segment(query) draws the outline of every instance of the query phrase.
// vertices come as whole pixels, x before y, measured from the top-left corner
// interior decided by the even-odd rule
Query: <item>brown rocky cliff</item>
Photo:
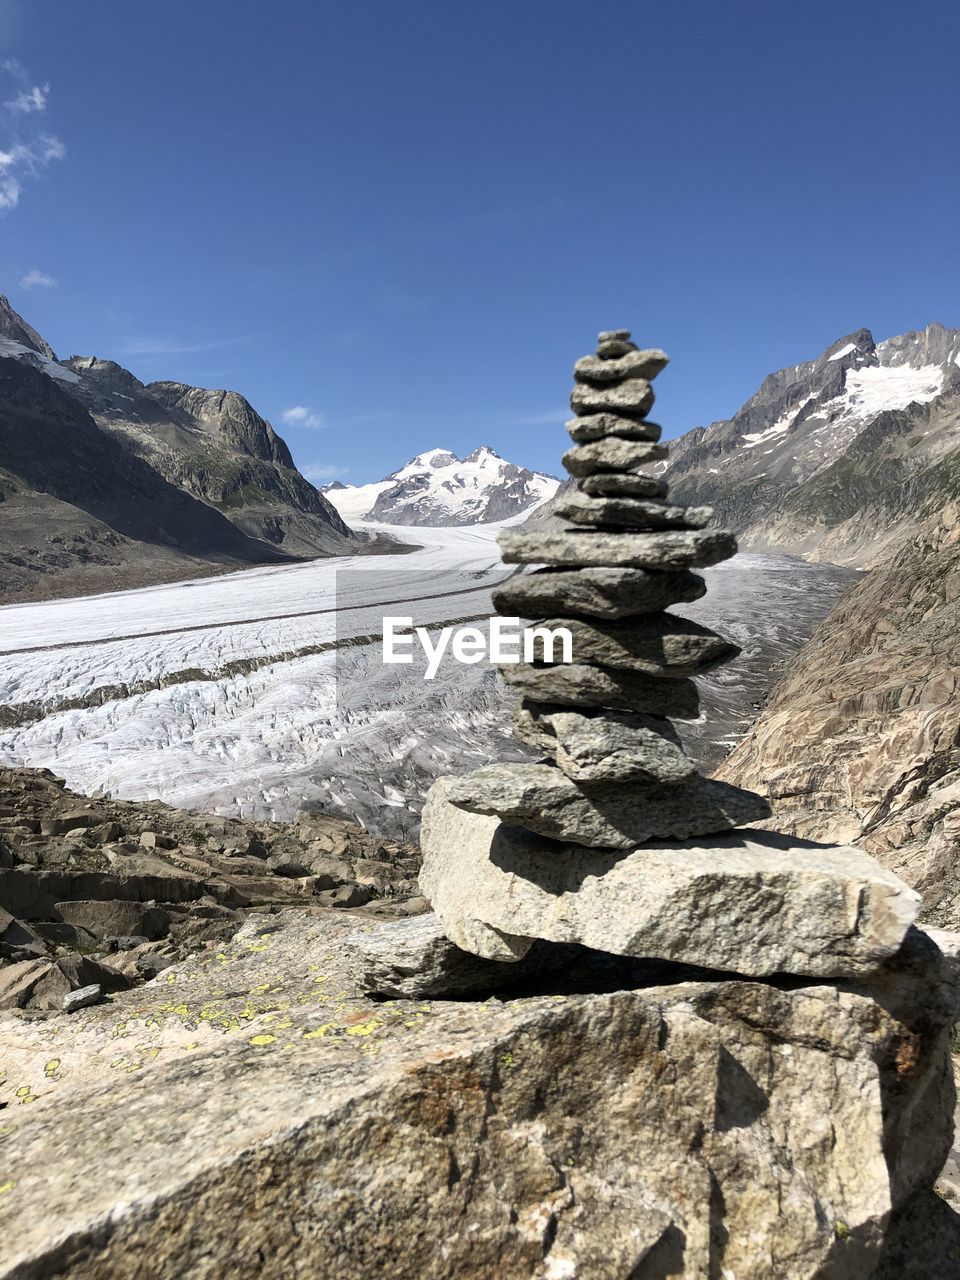
[[[953,501],[917,531],[887,565],[878,567],[837,604],[771,693],[753,729],[718,771],[718,776],[769,795],[775,814],[767,826],[806,837],[858,843],[923,893],[928,920],[955,925],[960,919],[960,505]]]

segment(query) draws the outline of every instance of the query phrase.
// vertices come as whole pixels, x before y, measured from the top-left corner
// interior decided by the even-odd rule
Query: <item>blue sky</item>
[[[623,326],[672,354],[654,412],[668,436],[733,412],[770,370],[814,356],[838,335],[864,324],[879,338],[937,320],[960,327],[959,7],[954,3],[625,3],[611,7],[570,0],[367,0],[363,5],[312,0],[156,0],[0,0],[0,288],[59,351],[114,357],[141,377],[237,388],[279,427],[303,468],[357,483],[379,478],[422,449],[441,446],[463,453],[484,442],[517,462],[557,472],[572,360],[590,349],[597,328]]]

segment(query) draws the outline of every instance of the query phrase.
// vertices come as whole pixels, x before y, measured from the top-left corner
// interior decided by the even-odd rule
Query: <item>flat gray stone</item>
[[[96,1004],[102,999],[103,992],[100,984],[91,984],[67,993],[63,999],[63,1011],[69,1013]]]
[[[624,329],[616,329],[607,331],[600,331],[597,338],[598,344],[617,341],[630,342],[631,338],[631,331]],[[635,345],[631,343],[631,346]]]
[[[611,436],[589,443],[575,446],[563,455],[562,462],[569,473],[577,477],[584,477],[598,472],[625,471],[667,458],[669,452],[666,445],[628,440]]]
[[[579,382],[604,385],[634,379],[652,380],[669,364],[669,357],[660,349],[641,350],[630,350],[613,358],[590,355],[577,360],[574,367],[574,377]]]
[[[685,756],[674,728],[668,720],[637,714],[602,711],[591,714],[555,705],[525,702],[516,708],[515,717],[518,737],[552,759],[565,774],[576,782],[621,782],[638,781],[672,783],[690,777],[695,771],[694,763]]]
[[[653,389],[648,379],[634,378],[627,381],[601,387],[580,383],[576,384],[570,397],[570,408],[578,415],[608,412],[641,418],[646,417],[656,401]]]
[[[572,638],[573,663],[628,670],[671,679],[697,675],[738,655],[739,648],[707,628],[670,613],[662,613],[621,621],[593,621],[570,617],[554,617],[536,622],[536,628],[567,628]],[[542,637],[534,633],[534,662],[550,661]]]
[[[736,539],[727,531],[663,531],[648,533],[615,533],[571,530],[558,532],[506,529],[499,534],[497,540],[504,562],[566,566],[633,567],[655,569],[681,569],[710,566],[736,554]]]
[[[581,478],[579,487],[582,492],[592,495],[604,495],[641,498],[666,496],[667,484],[648,474],[638,474],[631,472],[598,472]]]
[[[636,530],[650,530],[670,528],[685,530],[704,528],[714,514],[711,507],[688,507],[647,499],[590,496],[582,493],[571,493],[558,500],[554,507],[554,514],[575,524],[594,526],[622,526]]]
[[[598,343],[596,355],[605,359],[617,358],[639,348],[631,341],[611,338]]]
[[[628,440],[657,442],[660,438],[662,429],[659,425],[651,422],[634,420],[607,413],[600,413],[572,419],[566,423],[567,431],[576,443],[586,443],[611,437],[623,438]]]
[[[579,707],[593,707],[635,711],[651,715],[695,720],[699,714],[699,699],[696,686],[691,680],[679,679],[664,680],[643,673],[575,663],[547,666],[519,663],[499,667],[505,682],[522,697],[537,701]]]
[[[449,936],[465,949],[494,945],[498,929],[510,928],[514,955],[522,937],[572,942],[620,955],[667,959],[748,975],[786,973],[825,978],[870,974],[898,950],[921,905],[919,896],[865,853],[853,847],[820,845],[763,831],[744,831],[709,839],[651,843],[622,854],[594,851],[541,839],[491,818],[469,813],[451,803],[453,779],[440,779],[430,791],[423,813],[421,843],[424,860],[420,880]]]
[[[495,815],[507,824],[522,827],[550,839],[593,848],[631,849],[647,840],[680,839],[721,833],[770,816],[769,804],[762,797],[729,784],[696,776],[672,785],[577,784],[559,769],[547,764],[506,763],[487,766],[466,775],[445,779],[445,796],[450,803],[476,814]]]
[[[437,916],[431,912],[411,918],[393,921],[347,935],[341,942],[345,970],[361,992],[383,996],[413,998],[449,996],[478,991],[492,992],[560,964],[566,949],[559,948],[560,955],[552,954],[549,945],[534,947],[523,960],[513,963],[482,958],[457,946],[448,939]]]
[[[706,584],[702,577],[686,572],[649,572],[639,569],[613,568],[583,568],[576,571],[544,570],[517,574],[493,590],[492,598],[495,609],[504,616],[536,617],[558,612],[568,612],[613,619],[639,615],[664,609],[673,604],[695,601],[706,593]]]

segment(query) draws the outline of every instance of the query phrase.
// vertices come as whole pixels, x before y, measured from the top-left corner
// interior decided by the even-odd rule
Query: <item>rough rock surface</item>
[[[515,713],[518,737],[549,757],[567,776],[578,782],[642,781],[677,782],[689,777],[695,772],[695,764],[683,753],[677,734],[669,720],[643,715],[605,711],[592,714],[568,708],[533,702],[522,702]]]
[[[926,919],[951,928],[960,926],[960,879],[956,868],[960,835],[960,506],[949,502],[940,515],[919,531],[888,564],[875,569],[840,601],[771,692],[755,726],[722,767],[718,776],[760,789],[770,797],[776,828],[814,838],[855,841],[923,893]]]
[[[658,958],[759,976],[782,973],[834,978],[869,973],[898,950],[919,909],[919,895],[861,851],[851,847],[817,845],[761,832],[739,832],[703,840],[642,845],[624,856],[609,850],[584,850],[581,840],[563,847],[476,812],[464,812],[462,794],[467,780],[451,780],[434,788],[424,812],[422,885],[450,938],[460,946],[496,960],[518,955],[518,939],[575,942],[616,954]],[[497,949],[495,936],[480,950],[473,922],[510,935],[510,956]],[[497,797],[496,811],[503,814],[506,803]],[[581,839],[585,829],[572,827]],[[477,774],[468,781],[477,789]]]
[[[552,617],[537,623],[537,627],[549,630],[564,628],[571,634],[573,661],[642,672],[664,678],[681,677],[700,673],[717,664],[735,658],[740,650],[713,631],[674,614],[658,613],[623,621],[601,622],[571,617]],[[545,638],[534,633],[534,660],[544,660]]]
[[[425,913],[419,916],[367,927],[343,937],[342,944],[345,968],[359,991],[366,994],[409,998],[455,996],[463,993],[496,991],[559,966],[566,957],[568,949],[535,944],[522,960],[509,963],[484,959],[461,949],[450,941],[435,914]]]
[[[506,821],[556,841],[609,850],[633,849],[641,842],[675,836],[683,838],[731,830],[769,815],[767,802],[753,793],[714,780],[694,777],[669,786],[652,784],[648,787],[575,783],[559,769],[539,764],[489,765],[462,777],[439,779],[432,789],[425,808],[421,842],[425,860],[441,852],[437,823],[427,824],[431,801],[444,799],[474,814],[498,814]],[[464,856],[455,843],[450,849],[454,856]]]
[[[620,472],[665,459],[669,453],[665,445],[633,441],[611,436],[594,442],[574,446],[563,455],[563,464],[570,474],[580,477],[600,472]]]
[[[669,503],[638,499],[593,497],[573,493],[555,502],[554,513],[561,518],[575,523],[596,526],[625,526],[650,529],[663,528],[696,529],[705,527],[713,515],[712,508],[684,507]]]
[[[596,355],[588,355],[577,360],[574,367],[574,376],[577,381],[589,384],[603,384],[633,379],[653,380],[669,363],[669,357],[660,349],[630,350],[612,359]]]
[[[699,695],[693,681],[681,679],[662,681],[638,671],[628,671],[576,663],[548,666],[519,663],[501,667],[501,672],[507,684],[525,698],[579,707],[605,707],[683,719],[695,719],[699,713]]]
[[[507,529],[498,535],[498,543],[505,563],[566,565],[572,566],[633,567],[663,570],[685,569],[710,566],[735,554],[736,544],[732,536],[724,532],[675,531],[616,533],[577,530],[566,533],[535,532]]]
[[[612,437],[635,441],[659,441],[662,429],[658,424],[618,416],[614,414],[600,413],[572,419],[566,425],[571,438],[578,444],[585,443]]]
[[[884,1239],[891,1208],[906,1216],[936,1177],[950,1144],[946,1115],[954,1100],[946,1049],[952,1006],[932,994],[949,986],[942,955],[928,942],[922,1002],[909,964],[851,989],[806,984],[787,989],[739,979],[695,981],[653,965],[606,994],[579,994],[574,979],[507,1002],[369,1001],[345,975],[338,941],[349,925],[288,910],[212,953],[179,965],[142,990],[69,1016],[70,1040],[56,1036],[60,1020],[2,1025],[12,1073],[2,1134],[4,1275],[24,1280],[140,1280],[147,1260],[153,1280],[318,1276],[356,1280],[387,1274],[394,1280],[548,1280],[577,1275],[603,1280],[730,1275],[787,1280],[868,1280],[897,1241]]]
[[[250,822],[179,811],[157,802],[137,803],[76,796],[47,770],[0,768],[0,1007],[59,1008],[67,991],[96,982],[107,992],[141,979],[159,962],[167,963],[232,936],[252,908],[289,903],[347,907],[366,904],[385,914],[405,914],[419,896],[416,877],[420,864],[419,851],[411,845],[375,839],[352,823],[322,815],[301,815],[295,823]]]
[[[571,395],[570,405],[575,413],[585,415],[603,412],[644,418],[653,406],[655,398],[652,386],[645,380],[632,378],[617,385],[592,385],[578,382]]]
[[[580,486],[583,492],[592,495],[608,495],[641,498],[664,496],[667,492],[667,485],[655,477],[648,474],[636,474],[632,472],[622,471],[620,472],[600,472],[583,477]]]
[[[636,569],[593,567],[571,572],[559,570],[538,570],[531,573],[518,573],[491,592],[494,605],[500,614],[539,617],[556,613],[569,612],[613,619],[660,611],[675,603],[688,602],[701,598],[707,592],[703,577],[686,572],[657,573]]]

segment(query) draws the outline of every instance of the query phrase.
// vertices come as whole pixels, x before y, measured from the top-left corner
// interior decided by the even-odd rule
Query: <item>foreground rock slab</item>
[[[709,840],[640,845],[628,854],[556,843],[457,806],[459,780],[446,780],[434,786],[423,814],[421,886],[452,940],[465,949],[503,960],[522,953],[522,939],[574,942],[615,954],[661,958],[749,975],[792,974],[820,977],[848,977],[872,972],[899,948],[920,907],[919,895],[857,848],[818,845],[761,832],[742,831]],[[500,947],[495,930],[511,935]]]
[[[539,617],[550,613],[567,612],[614,619],[662,610],[672,604],[700,599],[707,592],[703,577],[687,572],[649,572],[642,569],[593,567],[570,572],[551,569],[516,574],[491,592],[494,605],[500,614]]]
[[[342,923],[286,910],[215,954],[174,968],[156,984],[69,1017],[70,1037],[51,1076],[55,1026],[20,1023],[18,1045],[37,1043],[33,1105],[9,1108],[0,1136],[2,1276],[19,1280],[203,1280],[308,1277],[468,1280],[622,1280],[731,1274],[780,1280],[868,1280],[881,1260],[889,1212],[932,1184],[946,1155],[952,1097],[947,1054],[950,1008],[917,1001],[911,973],[888,972],[877,993],[815,985],[787,991],[745,980],[647,982],[607,995],[549,992],[513,1002],[367,1001],[343,973]],[[141,1043],[156,1049],[133,1074],[113,1064],[134,1058]],[[933,991],[939,951],[918,957]]]

